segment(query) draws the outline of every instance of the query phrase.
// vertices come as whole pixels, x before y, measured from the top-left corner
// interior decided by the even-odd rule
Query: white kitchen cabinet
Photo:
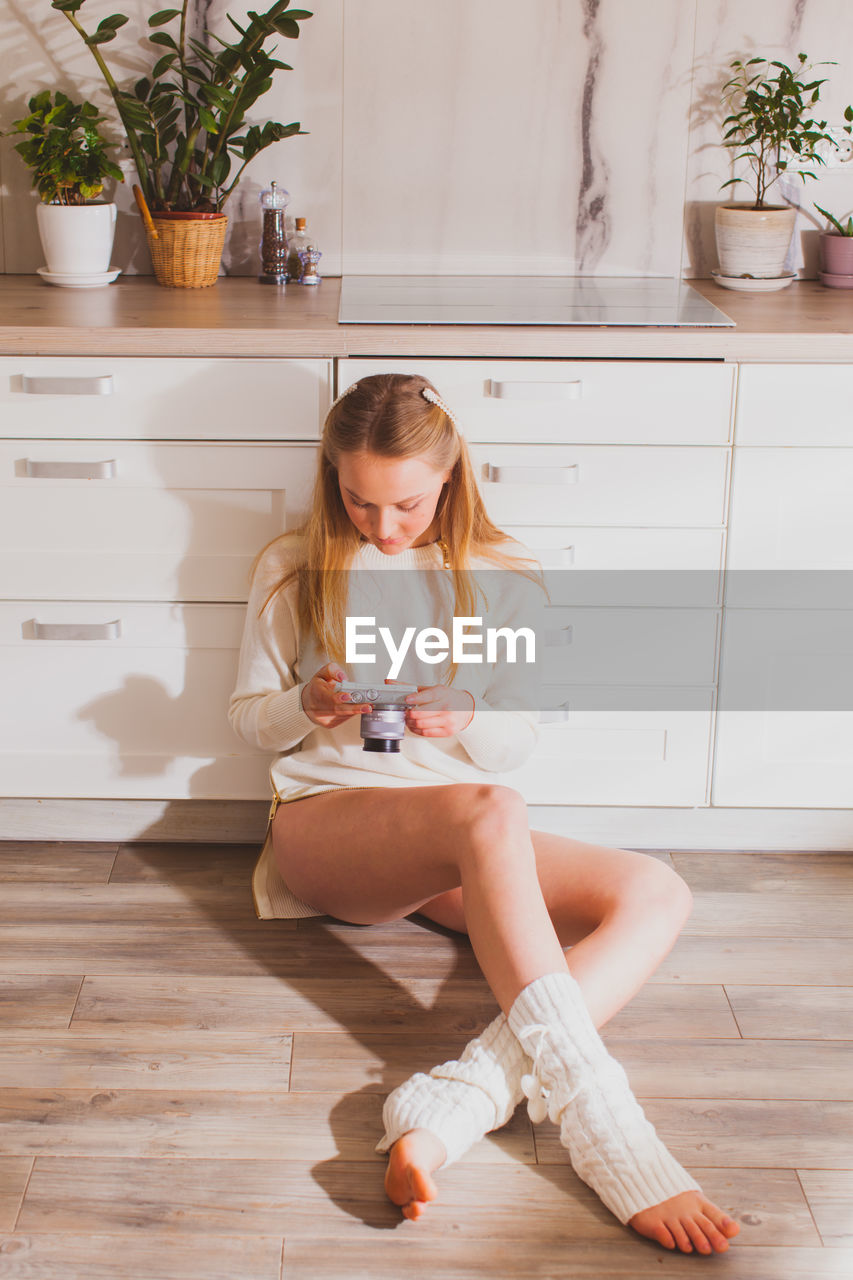
[[[316,444],[179,443],[171,442],[0,440],[0,599],[245,601],[249,569],[258,550],[282,531],[299,523],[307,511],[316,467]]]
[[[368,374],[418,372],[438,388],[468,441],[498,442],[664,444],[727,444],[731,438],[735,367],[721,362],[665,362],[529,360],[415,360],[370,358],[339,361],[339,392]]]
[[[853,701],[849,692],[853,633],[853,439],[849,409],[853,401],[853,369],[846,366],[761,366],[741,371],[726,573],[725,605],[712,798],[714,805],[809,808],[853,805]]]
[[[234,684],[245,605],[28,601],[0,603],[0,665],[2,669],[4,715],[0,720],[0,771],[4,793],[23,797],[192,798],[249,798],[268,794],[267,760],[236,739],[224,713]]]
[[[734,369],[730,365],[694,362],[478,360],[393,360],[359,358],[339,362],[338,391],[372,373],[409,372],[429,377],[445,399],[464,435],[489,515],[502,528],[530,549],[548,572],[551,601],[547,625],[566,639],[548,652],[542,670],[549,682],[537,749],[530,763],[502,779],[535,804],[644,805],[698,806],[707,804],[719,644],[723,560],[728,497]]]
[[[269,796],[268,757],[240,743],[225,714],[236,675],[251,563],[264,544],[301,520],[310,501],[320,429],[331,394],[329,360],[27,359],[0,359],[0,705],[0,788],[9,796],[130,799],[261,799]]]
[[[0,357],[0,435],[15,437],[122,440],[143,439],[208,440],[318,440],[331,392],[332,364],[331,360],[107,357],[6,357]]]

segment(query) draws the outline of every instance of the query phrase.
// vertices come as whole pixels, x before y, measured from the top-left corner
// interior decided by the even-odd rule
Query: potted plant
[[[30,98],[28,116],[13,122],[12,131],[29,135],[14,148],[33,171],[33,186],[38,191],[37,223],[47,265],[39,273],[51,283],[79,285],[109,283],[103,278],[109,271],[116,217],[116,204],[97,200],[108,177],[123,182],[123,173],[105,154],[113,144],[106,142],[97,129],[104,118],[90,102],[75,103],[59,90],[54,97],[47,89]]]
[[[106,81],[125,131],[139,178],[138,199],[144,217],[156,277],[161,284],[191,288],[215,284],[228,221],[223,209],[251,159],[276,141],[302,133],[299,122],[284,125],[273,121],[246,126],[246,114],[271,85],[276,71],[293,69],[274,57],[276,49],[264,46],[273,37],[298,38],[301,21],[313,15],[309,11],[289,9],[290,0],[279,0],[262,13],[250,12],[243,26],[226,14],[237,35],[229,42],[209,32],[210,46],[188,35],[188,0],[179,7],[160,10],[148,17],[149,41],[155,58],[149,75],[137,80],[131,91],[119,87],[100,50],[129,19],[118,14],[104,18],[93,32],[87,32],[77,16],[86,0],[52,0],[51,7],[61,12],[89,47]]]
[[[828,287],[845,288],[853,288],[853,216],[849,216],[845,224],[815,202],[815,207],[831,225],[821,234],[820,241],[821,282]]]
[[[723,145],[735,151],[735,161],[747,161],[752,172],[753,201],[718,206],[714,223],[721,271],[714,273],[723,284],[736,279],[775,280],[778,287],[794,277],[781,275],[794,227],[796,209],[791,206],[768,203],[767,193],[789,167],[795,167],[803,180],[816,177],[811,167],[825,163],[818,148],[835,140],[826,131],[826,121],[812,117],[825,79],[810,78],[814,67],[808,63],[807,55],[800,52],[795,70],[781,61],[755,57],[743,62],[737,58],[729,66],[736,73],[722,88],[731,112],[724,120]],[[738,175],[721,184],[721,189],[749,180]]]

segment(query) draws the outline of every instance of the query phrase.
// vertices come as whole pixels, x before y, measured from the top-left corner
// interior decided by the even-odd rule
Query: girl
[[[400,676],[419,685],[407,700],[406,733],[398,752],[365,752],[359,737],[359,717],[369,704],[351,704],[338,683],[354,672],[344,665],[346,618],[374,615],[377,584],[386,583],[400,632],[418,617],[436,623],[437,600],[449,598],[455,617],[475,614],[474,570],[497,569],[500,588],[489,609],[504,624],[523,618],[533,570],[523,549],[496,528],[485,513],[463,438],[435,388],[421,376],[377,375],[364,378],[335,401],[326,418],[312,512],[300,535],[283,535],[260,554],[254,568],[237,683],[228,711],[234,728],[247,742],[277,754],[270,771],[275,796],[267,838],[252,881],[259,916],[327,914],[358,925],[390,921],[416,913],[467,935],[502,1013],[453,1061],[412,1077],[386,1099],[379,1151],[390,1150],[385,1189],[407,1218],[418,1218],[437,1191],[431,1173],[453,1162],[488,1131],[505,1124],[524,1095],[534,1122],[551,1116],[576,1170],[620,1221],[671,1250],[724,1251],[740,1227],[710,1201],[658,1138],[596,1030],[632,998],[670,950],[690,911],[691,895],[679,875],[649,855],[600,847],[529,830],[525,803],[517,791],[488,779],[524,763],[536,744],[536,719],[494,664],[467,665],[464,684],[452,663],[439,681],[435,667],[408,663]],[[365,667],[361,678],[376,684],[376,667]]]

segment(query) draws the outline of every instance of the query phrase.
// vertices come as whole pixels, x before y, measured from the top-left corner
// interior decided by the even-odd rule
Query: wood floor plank
[[[0,925],[0,973],[21,973],[64,975],[68,973],[151,975],[155,974],[240,975],[265,974],[293,971],[297,966],[288,941],[296,934],[293,921],[282,921],[274,932],[259,931],[255,926],[212,921],[192,927],[126,924],[116,919],[109,924],[95,925]]]
[[[45,976],[26,974],[0,975],[0,1027],[5,1031],[17,1027],[63,1028],[68,1026],[82,982],[82,976]]]
[[[413,1231],[425,1241],[443,1238],[538,1242],[541,1238],[568,1243],[591,1239],[619,1242],[624,1230],[569,1166],[527,1166],[511,1163],[479,1163],[468,1157],[437,1174],[438,1198],[417,1225],[404,1222],[383,1191],[383,1166],[332,1159],[323,1164],[265,1160],[194,1160],[191,1164],[166,1160],[76,1159],[58,1158],[36,1159],[18,1229],[31,1234],[79,1231],[102,1234],[129,1230],[168,1231],[180,1234],[272,1235],[278,1228],[290,1239],[352,1236],[375,1240],[377,1230]],[[743,1224],[739,1243],[793,1247],[821,1244],[796,1173],[788,1170],[699,1169],[698,1177],[707,1195]]]
[[[738,984],[842,985],[853,986],[853,946],[839,944],[835,938],[799,938],[731,937],[726,931],[726,919],[722,917],[717,937],[686,937],[682,934],[649,980],[651,985],[663,982]]]
[[[636,1238],[629,1228],[622,1228],[626,1238],[604,1242],[580,1239],[567,1244],[546,1239],[537,1242],[497,1240],[488,1252],[479,1240],[461,1241],[453,1237],[427,1241],[417,1235],[418,1224],[412,1223],[377,1243],[357,1239],[336,1241],[332,1250],[325,1241],[285,1240],[283,1280],[400,1280],[400,1276],[439,1277],[444,1280],[479,1280],[488,1275],[507,1280],[645,1280],[665,1274],[668,1280],[692,1280],[713,1268],[714,1280],[847,1280],[853,1272],[853,1249],[746,1247],[735,1242],[726,1253],[705,1260],[695,1255],[671,1254]]]
[[[402,978],[395,982],[383,974],[371,974],[368,981],[350,973],[333,981],[312,976],[281,980],[269,977],[211,979],[207,977],[147,978],[102,976],[85,978],[72,1025],[93,1027],[107,1022],[136,1027],[197,1027],[252,1031],[345,1031],[350,1034],[403,1032],[407,1034],[476,1035],[497,1015],[498,1007],[482,976],[437,980]],[[648,985],[606,1025],[605,1036],[676,1037],[682,1039],[736,1037],[740,1036],[722,986]]]
[[[662,1140],[687,1169],[700,1164],[720,1167],[844,1169],[850,1167],[850,1154],[853,1149],[853,1101],[799,1101],[752,1099],[678,1099],[645,1098],[638,1094],[643,1110]],[[569,1158],[559,1141],[559,1130],[547,1120],[534,1129],[539,1163],[563,1163]]]
[[[9,1030],[0,1042],[0,1089],[21,1086],[44,1089],[118,1090],[122,1089],[271,1091],[288,1089],[292,1037],[287,1034],[274,1035],[220,1034],[213,1038],[208,1033],[187,1031],[176,1034],[157,1030],[141,1032],[118,1027],[106,1032],[73,1031],[62,1033]]]
[[[672,863],[675,869],[686,881],[694,893],[715,893],[732,891],[757,893],[780,892],[795,894],[853,894],[853,852],[788,852],[672,851]]]
[[[179,1280],[281,1280],[282,1241],[280,1237],[232,1238],[221,1236],[210,1242],[147,1232],[106,1236],[89,1236],[81,1234],[0,1236],[0,1274],[7,1280]]]
[[[824,1244],[831,1247],[853,1247],[853,1168],[843,1170],[799,1169],[798,1174],[807,1200]]]
[[[33,1165],[32,1157],[5,1156],[0,1156],[0,1232],[8,1232],[14,1229]]]
[[[742,1034],[750,1038],[819,1039],[847,1041],[848,1070],[853,1088],[853,986],[749,986],[727,985],[726,990]]]
[[[736,891],[732,892],[705,892],[695,895],[693,909],[683,931],[683,936],[735,936],[790,938],[853,938],[853,914],[850,894],[836,894],[804,892],[770,891],[762,894]]]
[[[40,884],[107,884],[119,848],[118,843],[0,841],[0,881],[4,886],[4,893],[9,885],[16,882]]]
[[[645,1040],[609,1037],[605,1026],[605,1043],[612,1054],[624,1065],[635,1093],[644,1097],[707,1097],[709,1080],[713,1082],[715,1098],[737,1098],[853,1101],[853,1061],[849,1044],[801,1040]]]
[[[252,869],[260,851],[259,846],[251,844],[223,844],[174,842],[136,842],[120,844],[110,878],[110,884],[128,884],[150,882],[174,885],[182,884],[203,885],[229,885],[248,886]]]
[[[119,921],[126,926],[143,925],[187,927],[202,926],[210,922],[226,925],[229,921],[251,923],[256,921],[248,886],[225,884],[187,885],[142,881],[128,884],[78,885],[14,883],[4,886],[0,901],[0,925],[37,925],[60,929],[69,926],[110,924]]]
[[[326,1160],[338,1155],[347,1160],[383,1160],[374,1149],[384,1130],[381,1120],[382,1096],[370,1093],[337,1097],[327,1094],[202,1092],[154,1090],[86,1090],[18,1088],[0,1090],[0,1118],[5,1152],[11,1155],[109,1156],[119,1150],[128,1156],[185,1159],[205,1158]]]

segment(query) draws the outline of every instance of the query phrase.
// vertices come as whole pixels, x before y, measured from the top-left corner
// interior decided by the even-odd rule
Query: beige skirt
[[[272,824],[278,808],[282,802],[277,791],[272,802],[264,843],[253,871],[251,885],[255,911],[259,919],[303,918],[324,914],[305,903],[290,890],[277,867],[274,856],[272,834]]]
[[[272,802],[265,839],[253,871],[251,885],[255,911],[258,919],[278,919],[315,917],[325,914],[301,900],[289,889],[276,864],[273,851],[272,826],[279,805],[296,803],[301,799],[311,797],[297,797],[292,800],[282,800],[276,791]],[[330,790],[364,790],[373,788],[354,787],[350,788],[330,788]]]

